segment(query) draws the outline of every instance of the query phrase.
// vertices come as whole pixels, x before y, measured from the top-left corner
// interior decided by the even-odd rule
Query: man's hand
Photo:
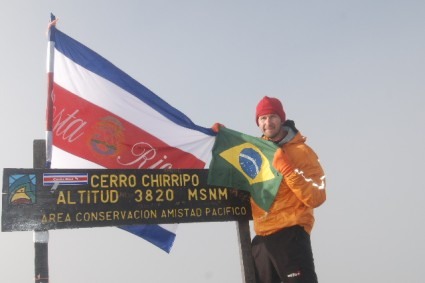
[[[210,128],[216,133],[218,133],[221,127],[226,127],[222,124],[220,123],[216,123]]]

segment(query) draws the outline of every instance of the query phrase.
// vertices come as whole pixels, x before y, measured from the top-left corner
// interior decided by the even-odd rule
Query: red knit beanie
[[[271,114],[276,114],[281,118],[282,122],[286,121],[286,115],[283,109],[281,102],[276,98],[265,96],[258,104],[256,108],[256,122],[258,126],[258,118],[261,116]]]

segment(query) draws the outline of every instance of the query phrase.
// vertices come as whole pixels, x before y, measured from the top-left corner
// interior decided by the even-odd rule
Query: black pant
[[[314,262],[311,245],[310,236],[301,226],[293,226],[281,230],[271,235],[265,236],[255,236],[252,242],[252,253],[255,267],[257,283],[318,283],[315,271]]]

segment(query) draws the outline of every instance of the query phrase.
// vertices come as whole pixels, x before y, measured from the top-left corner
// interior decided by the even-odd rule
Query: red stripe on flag
[[[187,168],[204,168],[205,163],[191,154],[169,145],[154,136],[123,119],[77,96],[54,83],[53,145],[72,154],[100,165],[106,168],[148,168],[152,169]]]

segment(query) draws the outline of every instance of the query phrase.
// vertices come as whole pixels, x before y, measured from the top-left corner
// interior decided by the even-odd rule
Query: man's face
[[[268,115],[259,116],[258,121],[259,127],[264,135],[266,137],[270,139],[275,141],[280,139],[283,138],[284,132],[282,126],[282,121],[280,117],[276,114],[266,114]]]

